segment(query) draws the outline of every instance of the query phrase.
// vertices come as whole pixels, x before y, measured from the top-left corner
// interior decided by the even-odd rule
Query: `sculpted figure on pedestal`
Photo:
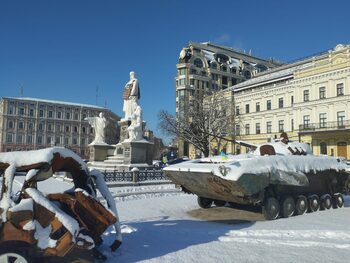
[[[104,130],[106,126],[106,120],[103,114],[103,112],[100,112],[98,117],[91,117],[85,118],[89,123],[95,130],[95,138],[92,144],[100,143],[102,144],[106,144],[105,141],[105,132]]]
[[[131,71],[130,74],[130,79],[126,84],[124,90],[123,97],[124,101],[123,108],[123,112],[125,113],[124,120],[131,120],[131,116],[135,110],[138,105],[138,101],[140,98],[140,92],[138,80],[135,77],[135,72]]]

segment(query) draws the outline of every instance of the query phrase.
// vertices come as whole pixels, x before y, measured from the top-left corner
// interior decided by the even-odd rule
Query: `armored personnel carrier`
[[[227,203],[261,206],[266,219],[272,220],[280,217],[289,217],[295,214],[300,215],[306,212],[315,212],[320,209],[341,208],[344,204],[343,194],[348,194],[350,190],[350,178],[349,167],[343,159],[334,157],[313,155],[308,144],[289,141],[287,135],[282,134],[280,141],[254,146],[255,150],[247,154],[209,157],[180,163],[164,168],[168,177],[175,183],[181,186],[184,192],[197,194],[199,207],[210,208],[213,203],[217,206],[223,206]]]

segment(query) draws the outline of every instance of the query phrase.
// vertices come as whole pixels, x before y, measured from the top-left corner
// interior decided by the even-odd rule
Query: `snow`
[[[36,220],[34,220],[35,224],[35,230],[34,237],[37,241],[37,246],[42,249],[45,249],[49,247],[52,248],[56,246],[57,240],[54,240],[50,238],[50,236],[52,228],[50,224],[45,228],[42,227],[40,223]]]
[[[79,231],[79,225],[77,221],[73,218],[64,212],[52,202],[49,201],[41,192],[36,189],[32,188],[27,188],[25,191],[34,201],[44,207],[50,211],[56,215],[54,216],[58,218],[58,219],[72,235],[73,237],[76,236]]]
[[[38,169],[33,169],[29,170],[26,176],[26,180],[28,181],[29,180],[33,177],[37,175],[39,171]]]
[[[33,199],[29,198],[25,199],[23,199],[16,205],[10,208],[9,211],[14,212],[29,210],[29,211],[33,211]]]
[[[340,263],[346,262],[346,258],[350,258],[350,198],[345,196],[345,207],[296,216],[290,218],[271,221],[253,218],[249,212],[245,215],[240,215],[238,210],[226,207],[220,209],[212,208],[208,210],[200,209],[197,204],[196,196],[182,193],[166,193],[176,188],[172,183],[167,185],[127,186],[127,187],[120,186],[109,188],[113,196],[124,193],[130,193],[127,199],[116,197],[120,219],[123,242],[116,252],[111,252],[109,245],[115,240],[115,230],[111,226],[103,235],[104,243],[98,249],[108,257],[106,263],[119,262],[123,263],[136,262],[170,263],[175,262],[266,262],[273,263],[288,262],[293,263],[297,262]],[[192,211],[203,211],[215,218],[224,212],[230,211],[228,219],[201,219],[190,216]],[[56,188],[71,187],[73,183],[63,182],[51,177],[45,187],[48,192],[52,192]],[[148,192],[147,196],[142,192]]]
[[[271,263],[288,262],[316,262],[320,263],[333,262],[346,262],[346,258],[350,258],[350,227],[348,220],[350,213],[350,198],[346,198],[344,208],[317,212],[289,218],[270,221],[255,221],[248,218],[240,218],[233,213],[231,220],[219,220],[215,221],[201,220],[191,217],[188,212],[198,209],[195,195],[178,194],[173,196],[154,197],[150,199],[136,199],[118,203],[124,241],[121,247],[114,253],[108,253],[108,247],[103,245],[102,250],[108,257],[107,263],[116,262],[250,262],[267,262]],[[105,242],[110,236],[105,233]],[[232,209],[225,206],[224,210]],[[215,210],[211,208],[215,214]]]
[[[251,154],[244,154],[246,155],[228,156],[227,160],[222,160],[221,157],[213,157],[195,160],[172,165],[163,169],[166,171],[188,171],[206,173],[212,173],[215,175],[229,180],[236,181],[244,174],[275,174],[281,172],[279,171],[286,172],[307,173],[311,171],[321,171],[329,169],[340,170],[345,170],[349,167],[345,163],[334,157],[306,155],[307,156],[291,155],[287,156],[281,155],[263,156],[259,156]],[[229,169],[227,176],[221,175],[220,168],[223,164]]]

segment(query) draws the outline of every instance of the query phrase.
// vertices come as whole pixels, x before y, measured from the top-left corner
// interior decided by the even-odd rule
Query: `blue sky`
[[[105,105],[114,112],[122,116],[122,91],[129,78],[129,71],[134,70],[140,82],[141,92],[141,104],[148,127],[160,135],[157,129],[157,113],[163,108],[175,113],[175,84],[176,64],[180,50],[191,41],[202,42],[209,41],[247,51],[251,50],[253,55],[287,61],[296,59],[333,48],[337,43],[350,44],[350,1],[345,0],[291,1],[287,0],[215,1],[202,0],[194,1],[149,0],[91,1],[87,0],[33,1],[0,0],[0,96],[20,96],[20,86],[23,86],[24,96],[92,104],[96,104],[96,86],[99,90],[97,103],[100,107]]]

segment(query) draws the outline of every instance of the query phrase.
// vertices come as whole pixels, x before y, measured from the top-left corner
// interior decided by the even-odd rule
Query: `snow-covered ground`
[[[111,189],[112,194],[115,198],[121,222],[123,235],[123,244],[115,253],[111,253],[108,246],[115,236],[109,231],[104,234],[105,244],[101,246],[101,251],[108,256],[107,263],[118,262],[238,262],[328,262],[348,262],[350,255],[350,198],[345,198],[345,207],[340,209],[334,209],[307,214],[286,219],[280,219],[273,221],[264,221],[259,214],[249,212],[241,214],[236,210],[228,207],[220,208],[212,208],[206,211],[198,208],[195,196],[183,194],[175,189],[173,185],[153,185],[136,187],[116,187]],[[69,183],[55,180],[55,183],[45,182],[43,188],[49,190],[53,188],[57,190],[73,186]],[[195,218],[189,215],[202,214],[202,218],[211,218],[208,220]],[[220,213],[225,213],[225,218],[220,218]],[[21,180],[17,180],[18,186]]]
[[[273,221],[250,221],[248,215],[245,220],[241,217],[237,221],[233,208],[219,208],[223,211],[232,213],[232,220],[214,221],[200,220],[190,216],[187,212],[199,209],[198,208],[195,196],[177,193],[159,195],[154,196],[150,195],[142,197],[136,196],[125,201],[119,200],[117,204],[122,225],[123,239],[123,244],[114,255],[107,253],[106,246],[103,251],[108,254],[109,258],[108,262],[136,262],[140,261],[149,262],[320,262],[347,262],[350,257],[350,198],[346,198],[345,207],[341,209],[334,209]],[[204,212],[209,215],[219,210],[213,209]],[[108,242],[108,236],[104,237]]]

